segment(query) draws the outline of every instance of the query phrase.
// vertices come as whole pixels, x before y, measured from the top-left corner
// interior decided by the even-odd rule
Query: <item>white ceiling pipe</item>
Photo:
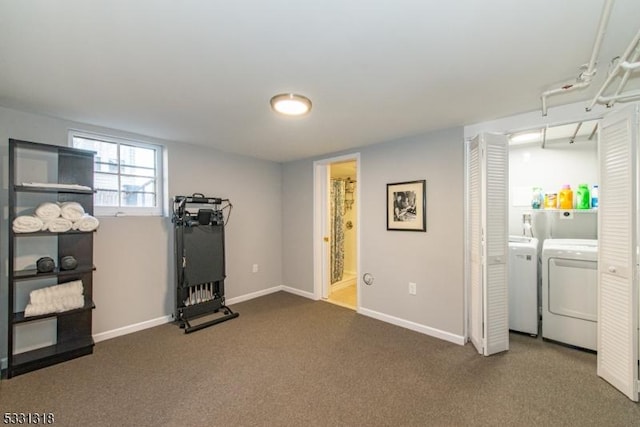
[[[637,61],[640,54],[640,45],[637,45],[631,60],[633,64],[627,62],[621,63],[621,68],[625,70],[625,72],[622,78],[616,91],[613,96],[618,96],[622,91],[626,85],[627,81],[630,76],[632,71],[635,70],[631,67],[634,63],[640,65]],[[616,99],[606,104],[609,109],[614,106]]]
[[[586,87],[590,84],[592,79],[596,72],[596,68],[595,67],[600,49],[605,33],[611,11],[613,6],[614,0],[606,0],[604,4],[590,60],[585,71],[581,72],[576,80],[576,84],[571,82],[563,85],[559,88],[552,89],[544,92],[541,97],[542,101],[542,115],[546,117],[547,113],[546,98],[553,95],[567,92]]]
[[[619,102],[630,102],[640,98],[640,91],[633,91],[635,92],[630,92],[622,94],[605,97],[604,96],[600,96],[597,101],[602,104],[611,104],[616,101]]]
[[[559,88],[553,89],[543,92],[541,97],[542,101],[542,115],[546,117],[547,113],[546,98],[549,96],[561,93],[564,93],[589,86],[591,82],[589,77],[589,81],[583,81],[576,83],[569,83],[564,85]]]
[[[627,71],[632,71],[637,69],[640,68],[640,62],[631,62],[633,63],[628,62],[624,62],[619,66],[623,69]]]
[[[598,103],[601,98],[603,93],[620,71],[622,63],[626,62],[640,40],[640,30],[639,30],[612,71],[608,76],[598,92],[594,97],[590,105],[586,109],[586,111],[591,111],[595,104]]]

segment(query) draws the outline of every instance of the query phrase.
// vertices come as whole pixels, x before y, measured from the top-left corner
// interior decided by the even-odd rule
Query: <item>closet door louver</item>
[[[502,135],[484,134],[473,139],[468,146],[468,216],[470,273],[470,339],[481,354],[489,355],[508,350],[508,327],[507,258],[508,239],[507,216],[508,157],[506,137]]]
[[[485,194],[484,207],[485,241],[486,255],[484,263],[485,267],[485,329],[486,343],[485,354],[492,354],[507,350],[509,346],[508,327],[508,280],[507,276],[508,232],[507,203],[508,168],[508,156],[506,139],[503,135],[483,134],[485,145]]]
[[[598,259],[598,318],[597,373],[634,401],[638,401],[638,307],[637,246],[637,182],[638,106],[606,116],[601,123],[599,152],[600,174],[600,203],[598,217],[599,252]]]
[[[468,186],[467,190],[468,196],[468,245],[470,265],[469,270],[470,301],[469,318],[469,335],[472,343],[480,353],[484,354],[483,310],[482,267],[481,206],[482,193],[480,169],[480,156],[479,137],[475,137],[468,145]]]

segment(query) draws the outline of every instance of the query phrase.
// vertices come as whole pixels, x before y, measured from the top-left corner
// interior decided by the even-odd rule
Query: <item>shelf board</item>
[[[24,236],[56,236],[65,235],[80,234],[84,234],[93,233],[97,231],[97,230],[87,231],[71,230],[64,232],[39,231],[33,232],[28,232],[20,233],[10,230],[15,237]]]
[[[539,209],[529,209],[528,211],[533,213],[540,212],[547,212],[552,213],[557,212],[586,213],[597,213],[598,209],[597,208],[583,209],[568,209],[546,208],[541,208]]]
[[[45,347],[13,355],[10,370],[10,376],[19,375],[37,369],[89,354],[93,352],[94,342],[92,336],[86,336],[74,340]]]
[[[78,313],[84,311],[90,310],[95,308],[94,302],[89,298],[85,297],[85,305],[79,308],[61,312],[50,313],[36,316],[25,317],[24,312],[20,312],[14,313],[12,323],[15,324],[26,323],[38,320],[49,318],[55,318]]]
[[[80,194],[89,194],[93,195],[95,192],[95,190],[89,189],[90,190],[82,189],[77,189],[61,187],[41,187],[35,186],[15,185],[13,189],[17,192],[23,192],[46,193],[57,193]]]
[[[43,273],[39,273],[36,269],[22,270],[18,271],[14,271],[14,275],[13,280],[16,281],[24,280],[37,279],[48,277],[58,277],[73,276],[90,272],[96,270],[95,266],[87,267],[78,267],[72,270],[60,270],[59,268],[55,268],[52,272]]]

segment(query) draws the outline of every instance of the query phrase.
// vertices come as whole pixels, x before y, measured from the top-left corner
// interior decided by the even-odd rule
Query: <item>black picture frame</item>
[[[394,183],[387,184],[387,230],[394,231],[409,231],[426,232],[426,180],[411,181]]]

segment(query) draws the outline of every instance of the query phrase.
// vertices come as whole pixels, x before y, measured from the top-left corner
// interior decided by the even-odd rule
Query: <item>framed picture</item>
[[[426,180],[413,181],[387,184],[387,230],[416,231],[426,232]]]

